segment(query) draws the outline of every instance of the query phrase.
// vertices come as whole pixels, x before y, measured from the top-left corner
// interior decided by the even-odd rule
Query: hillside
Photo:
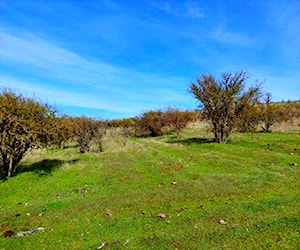
[[[195,126],[185,130],[181,139],[176,139],[172,134],[154,138],[131,138],[124,148],[119,137],[113,133],[107,133],[104,143],[105,152],[80,154],[74,144],[65,149],[35,150],[27,155],[16,176],[0,183],[0,218],[3,231],[8,229],[15,233],[41,227],[41,232],[25,233],[23,237],[0,237],[0,245],[2,249],[164,249],[203,249],[246,248],[295,249],[299,247],[299,187],[299,128],[283,132],[234,134],[226,145],[211,142],[206,130]]]

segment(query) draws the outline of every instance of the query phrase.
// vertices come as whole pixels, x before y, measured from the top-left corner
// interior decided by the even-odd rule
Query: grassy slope
[[[235,134],[227,145],[220,145],[193,137],[204,136],[190,128],[180,141],[167,136],[159,138],[132,139],[124,149],[114,145],[101,154],[94,153],[79,155],[76,148],[35,152],[27,157],[22,170],[17,176],[0,184],[0,213],[1,225],[7,224],[15,232],[41,226],[45,228],[45,233],[36,233],[23,237],[0,238],[0,249],[95,249],[105,242],[107,247],[111,249],[127,248],[132,249],[166,249],[253,248],[294,249],[299,248],[299,186],[299,145],[300,137],[297,131],[266,134]],[[155,217],[159,213],[165,213],[168,217],[164,219]],[[222,219],[228,223],[222,226],[217,222]],[[49,159],[44,164],[36,163],[44,159]],[[112,216],[106,215],[107,210],[111,210]],[[289,163],[298,163],[290,167]]]

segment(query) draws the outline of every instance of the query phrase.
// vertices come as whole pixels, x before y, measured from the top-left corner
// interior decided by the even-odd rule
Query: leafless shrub
[[[198,78],[196,83],[191,83],[190,87],[190,91],[195,98],[203,105],[203,116],[212,123],[215,138],[218,143],[226,143],[228,137],[235,125],[238,117],[244,110],[247,105],[257,103],[260,97],[260,89],[259,85],[252,87],[245,91],[245,85],[248,78],[247,74],[243,71],[233,73],[221,73],[221,80],[217,80],[211,75],[202,75],[202,77]]]

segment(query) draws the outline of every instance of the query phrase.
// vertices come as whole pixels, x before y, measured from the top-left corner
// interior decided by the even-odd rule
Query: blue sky
[[[38,98],[42,101],[55,106],[64,113],[75,115],[83,114],[95,117],[110,118],[133,117],[143,111],[171,106],[193,109],[198,105],[188,92],[188,85],[203,73],[210,73],[218,76],[222,72],[234,72],[242,69],[247,71],[251,76],[249,84],[254,84],[257,79],[264,82],[264,90],[271,93],[275,101],[300,99],[300,0],[274,0],[270,1],[246,0],[223,1],[185,0],[180,1],[128,0],[93,0],[88,1],[54,0],[0,0],[0,87],[9,87],[14,91]]]

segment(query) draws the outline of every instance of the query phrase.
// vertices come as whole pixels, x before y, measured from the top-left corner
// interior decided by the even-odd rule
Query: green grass
[[[105,249],[262,249],[300,249],[299,217],[300,193],[299,189],[300,141],[299,131],[249,134],[234,134],[227,145],[211,144],[204,132],[200,133],[196,127],[185,130],[183,137],[178,140],[171,135],[155,138],[131,139],[124,148],[116,139],[114,143],[109,142],[111,138],[106,138],[106,152],[100,154],[95,152],[80,155],[75,147],[64,149],[39,150],[28,154],[16,176],[0,183],[0,217],[2,228],[7,227],[15,233],[37,227],[45,227],[45,232],[38,232],[22,237],[0,238],[0,249],[96,249],[105,242]],[[163,219],[155,216],[159,213],[164,213],[168,216]],[[224,226],[218,223],[222,219],[228,223]],[[107,215],[108,210],[112,211],[112,216]]]

